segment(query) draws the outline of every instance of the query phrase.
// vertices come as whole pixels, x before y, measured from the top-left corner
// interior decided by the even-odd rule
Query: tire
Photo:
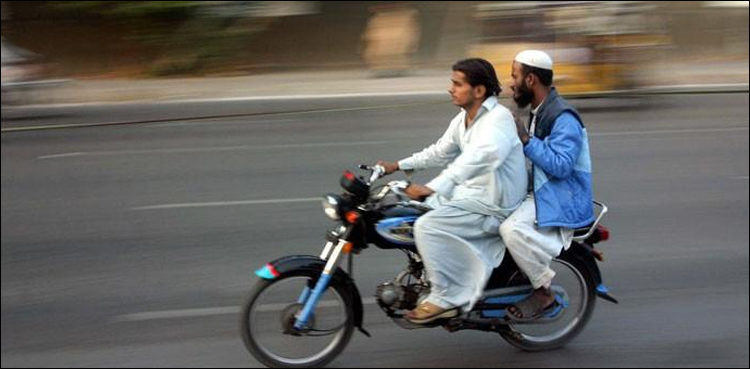
[[[563,346],[576,337],[586,325],[594,310],[596,301],[595,284],[593,279],[583,262],[570,253],[564,253],[552,262],[570,268],[575,271],[575,275],[580,279],[580,283],[583,283],[582,292],[585,291],[586,295],[579,299],[586,304],[576,314],[574,323],[570,326],[565,327],[565,332],[557,336],[552,335],[547,339],[531,336],[521,332],[523,325],[515,326],[511,324],[505,329],[499,332],[502,337],[510,344],[524,351],[535,352],[555,349]]]
[[[260,279],[250,291],[242,306],[240,318],[240,330],[245,345],[249,352],[259,361],[268,367],[299,368],[324,366],[337,357],[343,350],[351,338],[354,326],[353,298],[347,288],[341,283],[337,283],[332,278],[331,283],[325,293],[334,293],[341,300],[346,317],[343,325],[338,328],[333,342],[322,351],[310,357],[299,359],[285,358],[275,354],[264,348],[259,341],[260,337],[254,335],[251,319],[255,310],[259,311],[264,309],[257,309],[257,300],[271,287],[294,278],[310,280],[314,286],[321,272],[309,270],[299,270],[287,273],[273,280]],[[301,347],[305,345],[304,338],[311,337],[304,334],[296,337],[282,332],[282,335],[298,343]],[[287,308],[280,312],[279,318],[297,303],[293,300]]]

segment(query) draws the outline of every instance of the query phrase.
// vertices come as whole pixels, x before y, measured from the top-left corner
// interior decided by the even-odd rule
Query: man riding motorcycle
[[[499,236],[499,226],[521,203],[526,193],[527,179],[522,146],[517,136],[512,113],[498,102],[497,95],[501,90],[493,66],[484,59],[465,59],[453,65],[450,93],[453,103],[461,108],[442,137],[434,144],[411,156],[396,163],[379,161],[388,174],[398,170],[418,170],[448,165],[440,175],[425,185],[412,184],[404,192],[415,201],[428,197],[426,202],[435,209],[416,220],[414,233],[417,247],[423,259],[431,289],[428,297],[407,314],[406,318],[413,323],[424,324],[437,319],[455,317],[461,308],[468,312],[480,297],[493,269],[501,263],[504,253],[504,246]]]

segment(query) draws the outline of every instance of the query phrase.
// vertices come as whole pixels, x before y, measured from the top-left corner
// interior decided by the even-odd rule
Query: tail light
[[[600,241],[606,241],[609,239],[610,235],[609,229],[602,225],[598,225],[597,228],[598,231],[600,236]]]

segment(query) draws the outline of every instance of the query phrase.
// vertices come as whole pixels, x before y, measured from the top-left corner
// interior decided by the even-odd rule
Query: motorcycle
[[[377,286],[375,301],[385,314],[401,327],[407,329],[431,328],[441,326],[450,332],[465,330],[477,330],[497,333],[512,345],[526,351],[543,351],[563,346],[581,332],[593,313],[596,297],[617,303],[604,284],[596,260],[603,261],[603,253],[593,246],[609,239],[609,230],[599,223],[608,210],[604,204],[594,201],[599,212],[591,226],[575,230],[572,245],[553,260],[551,267],[556,273],[551,289],[555,295],[556,307],[533,321],[519,322],[506,317],[506,308],[528,296],[533,290],[529,281],[517,267],[510,254],[506,253],[500,266],[493,270],[483,295],[471,310],[454,317],[417,325],[405,319],[406,313],[428,296],[430,288],[413,236],[414,221],[432,209],[424,203],[410,199],[404,192],[410,182],[398,180],[374,188],[374,183],[385,174],[383,166],[359,165],[360,169],[369,171],[369,177],[358,176],[346,170],[340,180],[344,193],[324,195],[322,202],[325,214],[339,223],[327,233],[325,246],[319,256],[297,255],[283,257],[267,264],[254,272],[259,278],[243,303],[240,319],[241,332],[246,348],[260,362],[270,367],[311,367],[324,366],[340,354],[348,343],[355,328],[369,337],[363,326],[363,302],[352,276],[352,256],[360,253],[371,245],[383,249],[404,251],[408,265],[394,278]],[[348,272],[338,266],[344,255],[348,255]]]

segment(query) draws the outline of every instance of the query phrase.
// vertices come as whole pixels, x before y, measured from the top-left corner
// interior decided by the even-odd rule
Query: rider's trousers
[[[573,233],[573,229],[558,227],[537,227],[535,223],[536,211],[533,195],[529,195],[517,210],[512,213],[502,224],[500,228],[500,234],[508,250],[521,271],[527,276],[535,289],[542,287],[549,288],[556,273],[549,267],[552,259],[559,255],[562,249],[570,246]]]
[[[458,206],[441,205],[416,220],[414,234],[417,247],[422,258],[431,288],[427,301],[443,308],[461,307],[468,312],[482,295],[485,286],[494,268],[500,265],[504,254],[504,246],[499,236],[499,226],[504,218],[467,211]]]

